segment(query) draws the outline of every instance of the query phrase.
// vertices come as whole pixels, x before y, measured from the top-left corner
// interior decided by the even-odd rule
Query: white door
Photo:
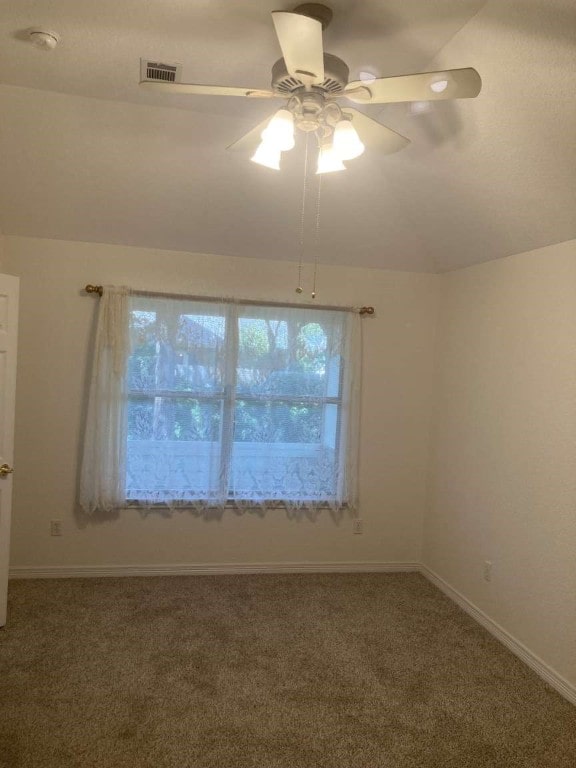
[[[0,626],[4,626],[6,622],[10,532],[12,493],[13,451],[17,340],[18,300],[19,278],[0,274]]]

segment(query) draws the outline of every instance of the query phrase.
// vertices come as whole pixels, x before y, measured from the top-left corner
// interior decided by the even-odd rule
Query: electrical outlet
[[[487,560],[488,561],[484,561],[483,568],[483,577],[486,582],[490,582],[492,577],[492,562]]]
[[[62,536],[62,520],[50,520],[50,536]]]
[[[357,519],[353,520],[353,533],[357,535],[362,534],[363,534],[363,523],[362,519]]]

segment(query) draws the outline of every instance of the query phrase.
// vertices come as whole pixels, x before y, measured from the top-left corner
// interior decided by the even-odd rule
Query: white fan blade
[[[145,81],[140,81],[140,85],[147,88],[167,93],[178,94],[205,95],[228,96],[240,96],[256,98],[268,98],[277,97],[274,92],[265,90],[235,87],[203,85],[183,83],[176,83],[157,81]]]
[[[362,113],[354,109],[344,109],[344,114],[352,115],[352,124],[357,131],[360,138],[367,148],[375,148],[386,154],[390,154],[400,150],[410,144],[410,140]]]
[[[287,69],[289,73],[305,82],[320,83],[324,82],[324,63],[321,22],[306,16],[295,13],[277,11],[272,13],[273,21]]]
[[[262,140],[261,135],[273,116],[271,115],[266,118],[266,119],[228,147],[226,149],[233,151],[254,152]]]
[[[371,82],[355,81],[348,83],[342,95],[347,98],[357,103],[388,103],[418,101],[427,101],[443,99],[474,98],[480,93],[482,82],[480,76],[476,70],[472,68],[457,69],[377,79]]]

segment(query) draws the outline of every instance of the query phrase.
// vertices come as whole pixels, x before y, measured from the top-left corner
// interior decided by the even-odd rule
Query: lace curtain
[[[126,289],[105,289],[100,310],[82,475],[81,504],[87,512],[130,505],[209,508],[282,506],[300,509],[356,507],[357,496],[358,415],[360,358],[360,319],[358,313],[275,306],[258,306],[176,299],[160,296],[128,295]]]
[[[108,511],[125,505],[126,431],[126,362],[129,352],[129,323],[128,288],[106,286],[99,303],[99,312],[90,385],[80,482],[80,504],[85,512]]]

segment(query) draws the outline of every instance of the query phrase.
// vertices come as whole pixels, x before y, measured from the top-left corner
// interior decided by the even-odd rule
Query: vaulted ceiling
[[[146,92],[138,86],[140,57],[181,63],[183,81],[268,88],[272,64],[281,56],[269,11],[292,9],[296,3],[268,0],[98,0],[23,0],[0,3],[0,227],[4,234],[111,243],[276,259],[298,259],[303,170],[302,145],[286,155],[280,173],[252,164],[248,155],[226,152],[226,147],[275,109],[269,102],[219,97],[186,97]],[[334,20],[324,34],[324,48],[348,62],[352,80],[363,70],[383,76],[446,68],[476,67],[484,84],[478,99],[434,103],[416,112],[409,105],[365,106],[367,114],[412,139],[411,146],[391,156],[369,149],[343,172],[323,177],[319,237],[316,246],[313,229],[316,176],[309,181],[305,258],[311,259],[317,246],[320,262],[435,272],[508,255],[576,237],[576,0],[331,0]],[[40,51],[27,41],[26,29],[40,26],[60,33],[62,43],[53,51]]]

